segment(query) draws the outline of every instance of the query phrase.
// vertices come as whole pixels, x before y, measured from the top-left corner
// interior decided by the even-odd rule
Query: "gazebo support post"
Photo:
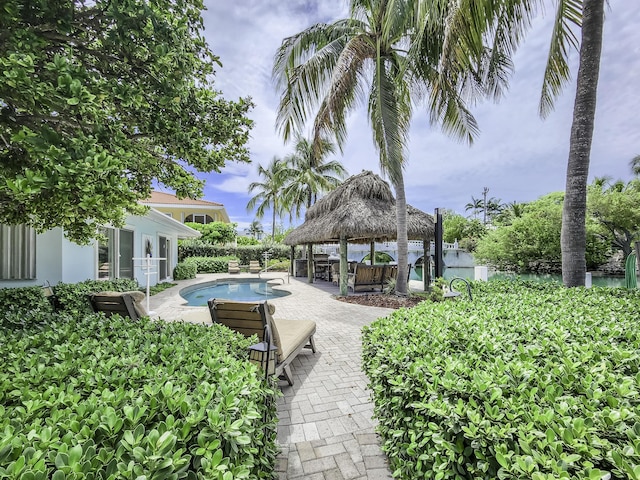
[[[293,277],[297,272],[294,271],[295,265],[295,245],[291,245],[290,256],[290,262],[289,275]]]
[[[370,246],[370,265],[374,265],[375,263],[375,241],[371,241]]]
[[[308,247],[307,258],[307,267],[308,279],[308,283],[313,283],[314,279],[314,273],[313,250],[313,245],[314,244],[310,243],[306,246]]]
[[[341,235],[340,238],[340,295],[344,296],[348,295],[348,265],[347,244],[347,240],[345,236]]]
[[[423,284],[423,288],[425,292],[429,290],[430,284],[430,277],[429,252],[430,248],[428,239],[423,239],[423,265],[422,270]]]

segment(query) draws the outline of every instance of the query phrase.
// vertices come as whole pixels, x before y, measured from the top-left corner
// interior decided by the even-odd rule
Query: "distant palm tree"
[[[335,160],[327,161],[325,157],[335,152],[335,145],[324,139],[320,139],[314,144],[300,135],[296,135],[295,142],[295,151],[284,158],[282,174],[283,178],[282,196],[291,216],[299,217],[303,208],[308,209],[317,199],[318,194],[330,191],[336,188],[345,177],[347,172],[341,163]]]
[[[640,176],[640,155],[636,155],[630,162],[630,165],[632,169],[633,174],[637,176]]]
[[[258,175],[264,179],[262,182],[252,182],[248,188],[249,194],[257,190],[257,194],[248,201],[247,208],[248,212],[252,211],[257,205],[256,216],[259,219],[263,218],[267,209],[272,209],[272,239],[275,239],[276,221],[276,215],[281,215],[283,211],[283,204],[281,200],[282,194],[283,179],[282,170],[283,165],[281,159],[274,157],[266,169],[261,165],[258,166]]]
[[[263,232],[263,228],[261,223],[256,219],[254,220],[253,220],[248,229],[250,235],[255,239],[259,239],[261,235]]]
[[[485,225],[487,222],[487,218],[491,222],[495,216],[500,214],[505,207],[501,202],[501,199],[495,197],[491,197],[484,202],[484,211]]]
[[[481,56],[488,51],[481,48],[477,51],[457,47],[459,42],[470,41],[468,37],[459,37],[450,43],[458,53],[457,58],[451,61],[447,76],[438,74],[445,33],[452,8],[458,8],[456,2],[441,0],[429,4],[415,0],[350,0],[350,17],[330,24],[316,24],[297,34],[284,40],[276,55],[273,70],[275,79],[282,93],[276,122],[286,139],[304,128],[307,119],[315,114],[314,139],[333,134],[339,146],[343,144],[347,134],[346,115],[361,104],[367,104],[369,121],[378,152],[381,170],[388,175],[395,190],[399,271],[395,291],[402,295],[407,294],[408,262],[407,212],[403,170],[406,163],[406,147],[413,108],[412,100],[427,99],[432,121],[459,138],[470,140],[478,128],[463,99],[479,96],[478,82],[501,70],[485,72],[482,78],[472,71],[472,66],[479,58],[466,58],[477,54]]]
[[[514,201],[507,204],[505,210],[508,211],[512,218],[520,218],[524,214],[525,208],[527,204],[525,203],[519,203]]]
[[[477,218],[478,213],[482,211],[484,207],[484,203],[482,199],[477,199],[472,196],[471,198],[471,202],[466,204],[465,207],[465,211],[471,211],[474,218]]]

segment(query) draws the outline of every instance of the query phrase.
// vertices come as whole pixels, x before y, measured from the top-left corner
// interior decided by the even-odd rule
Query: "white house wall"
[[[170,240],[170,250],[169,263],[171,273],[177,264],[178,248],[178,235],[170,232],[148,217],[129,217],[127,224],[126,229],[134,231],[134,251],[135,258],[142,259],[146,257],[145,246],[145,239],[150,238],[152,242],[152,258],[157,258],[159,249],[159,237],[163,236]],[[141,286],[146,286],[146,280],[145,269],[143,268],[144,260],[134,260],[134,274],[135,278]],[[159,282],[157,274],[150,276],[150,285],[154,285]],[[152,261],[153,271],[158,272],[158,261]]]
[[[32,286],[40,286],[48,282],[53,285],[61,281],[62,275],[62,263],[61,248],[63,235],[61,229],[57,228],[36,236],[36,278],[31,280],[0,280],[0,288],[8,288]]]
[[[91,279],[97,279],[97,243],[81,246],[64,237],[62,229],[56,228],[36,236],[36,278],[32,280],[0,280],[0,288],[10,288],[32,286],[54,285],[58,283],[75,283]],[[178,235],[187,236],[198,236],[197,232],[169,219],[163,217],[160,213],[151,211],[147,216],[128,216],[125,229],[134,231],[134,257],[145,258],[144,240],[149,237],[152,242],[152,256],[157,259],[159,246],[159,237],[166,237],[169,241],[169,280],[177,263],[178,253]],[[142,286],[146,285],[147,278],[142,260],[136,260],[134,264],[134,278]],[[150,276],[150,285],[158,284],[158,274]],[[153,270],[158,272],[158,263],[155,261]]]

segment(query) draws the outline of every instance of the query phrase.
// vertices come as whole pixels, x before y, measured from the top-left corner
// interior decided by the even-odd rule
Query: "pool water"
[[[203,283],[187,287],[181,290],[180,295],[188,302],[187,306],[206,306],[209,299],[214,298],[221,298],[240,301],[261,301],[289,295],[290,292],[272,288],[274,285],[263,279],[222,279]]]

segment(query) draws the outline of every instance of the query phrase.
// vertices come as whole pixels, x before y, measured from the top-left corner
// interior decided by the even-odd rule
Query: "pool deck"
[[[275,317],[314,320],[317,325],[316,342],[317,354],[305,349],[291,364],[295,382],[293,386],[280,382],[283,395],[278,402],[278,440],[281,450],[276,467],[280,479],[335,480],[392,479],[386,456],[380,448],[380,438],[375,432],[376,423],[373,419],[373,406],[367,386],[368,381],[361,368],[361,328],[376,319],[391,314],[391,309],[364,306],[337,301],[332,296],[338,289],[330,283],[320,280],[313,284],[306,283],[306,279],[291,278],[285,273],[274,272],[260,275],[285,284],[277,287],[290,291],[292,295],[268,300],[276,306]],[[152,314],[165,320],[180,320],[202,323],[211,323],[207,307],[187,307],[178,292],[186,286],[222,278],[257,278],[256,274],[208,274],[199,276],[194,280],[177,281],[178,285],[149,298]],[[411,282],[412,287],[420,288],[420,282]]]

